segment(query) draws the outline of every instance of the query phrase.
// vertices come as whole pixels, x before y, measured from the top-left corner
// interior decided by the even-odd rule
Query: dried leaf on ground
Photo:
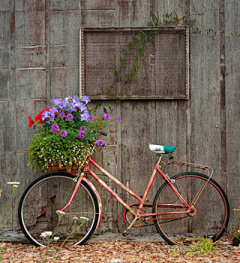
[[[6,248],[5,252],[2,256],[2,262],[5,263],[14,262],[19,263],[30,262],[34,263],[41,262],[49,262],[53,263],[60,262],[89,262],[87,263],[93,262],[120,263],[131,262],[135,263],[174,262],[194,262],[217,263],[222,262],[231,263],[240,262],[240,248],[232,246],[230,241],[226,239],[221,239],[216,245],[219,250],[207,255],[197,255],[187,256],[182,246],[170,246],[164,242],[152,242],[148,241],[136,242],[124,242],[120,241],[112,242],[105,242],[87,243],[82,246],[75,246],[67,245],[62,248],[54,246],[49,248],[46,256],[46,249],[27,244],[1,243],[0,248]]]

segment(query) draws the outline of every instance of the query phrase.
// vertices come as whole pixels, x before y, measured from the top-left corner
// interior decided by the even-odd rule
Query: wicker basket
[[[48,169],[46,170],[51,171],[71,171],[69,170],[74,171],[76,171],[80,169],[83,169],[84,167],[83,165],[82,167],[76,164],[74,164],[71,166],[65,166],[59,167],[59,165],[53,164],[49,164]]]
[[[72,166],[65,166],[62,162],[61,168],[58,162],[55,163],[49,163],[48,168],[47,170],[50,171],[76,171],[80,169],[80,170],[84,169],[84,168],[87,163],[86,161],[85,163],[80,165],[76,163],[73,163]],[[92,156],[92,154],[87,154],[87,149],[83,150],[84,151],[85,161],[87,158],[88,157]],[[90,144],[93,150],[94,145],[95,144]]]

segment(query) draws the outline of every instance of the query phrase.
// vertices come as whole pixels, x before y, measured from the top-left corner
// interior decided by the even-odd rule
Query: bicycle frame
[[[102,186],[129,211],[138,218],[141,217],[154,217],[162,215],[179,214],[184,214],[188,213],[192,211],[192,209],[177,190],[172,183],[169,177],[162,172],[160,164],[162,157],[161,155],[154,169],[147,186],[145,191],[143,197],[140,197],[129,188],[121,182],[118,179],[108,172],[89,157],[88,162],[84,169],[86,171]],[[181,202],[180,204],[169,204],[161,203],[157,205],[160,207],[184,208],[187,208],[182,211],[169,212],[159,213],[140,213],[145,203],[147,197],[155,178],[157,173],[159,173],[163,179],[167,182],[172,190]],[[89,168],[89,164],[92,164],[94,166],[109,178],[126,191],[139,201],[139,205],[136,213],[133,209],[123,200],[123,199],[119,197],[117,193],[115,192],[101,179]],[[92,184],[84,177],[84,172],[78,178],[77,183],[71,198],[69,202],[65,207],[61,209],[63,211],[71,204],[75,196],[80,185],[82,180],[88,181],[92,185],[90,185],[96,193],[96,190]],[[158,219],[154,218],[150,218],[152,219],[147,219],[147,221],[156,220]],[[97,198],[100,203],[101,201],[99,196],[97,192]],[[101,220],[101,216],[102,212],[100,212],[100,220],[98,224],[98,228]],[[75,172],[71,172],[72,174],[77,175]]]

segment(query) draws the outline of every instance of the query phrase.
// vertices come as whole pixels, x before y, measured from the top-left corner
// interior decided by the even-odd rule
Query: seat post
[[[157,163],[159,166],[161,162],[163,156],[160,154],[159,155],[159,159]]]

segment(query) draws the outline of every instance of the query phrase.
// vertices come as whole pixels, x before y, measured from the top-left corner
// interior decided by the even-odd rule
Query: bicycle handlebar
[[[104,136],[107,136],[107,133],[103,131],[100,131],[99,133]]]

